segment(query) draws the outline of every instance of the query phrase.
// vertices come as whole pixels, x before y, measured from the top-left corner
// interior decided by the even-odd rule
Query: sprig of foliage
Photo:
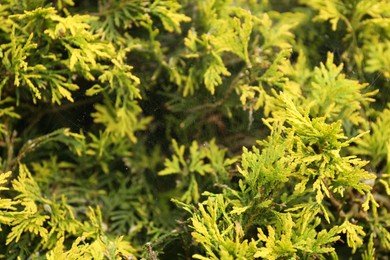
[[[390,110],[387,108],[378,116],[375,122],[370,122],[370,126],[371,134],[365,136],[361,139],[355,142],[359,145],[356,147],[352,147],[350,148],[354,153],[369,156],[371,163],[374,167],[378,167],[381,162],[386,162],[384,169],[377,169],[381,172],[389,170],[389,146],[390,134],[388,126],[390,125],[389,117],[390,115]]]
[[[308,110],[304,111],[299,111],[291,100],[285,95],[281,94],[278,98],[282,110],[274,112],[273,117],[266,121],[271,129],[271,134],[268,139],[258,143],[262,146],[261,151],[255,147],[250,151],[244,148],[239,169],[242,178],[239,182],[239,190],[228,189],[224,195],[230,197],[232,205],[230,213],[239,215],[238,222],[243,228],[244,234],[254,226],[267,226],[267,235],[258,227],[258,237],[263,243],[252,257],[260,257],[268,259],[276,259],[282,257],[295,257],[322,256],[330,253],[334,255],[335,251],[331,244],[341,239],[343,232],[347,235],[348,245],[354,252],[363,245],[362,238],[366,234],[361,227],[353,224],[348,220],[354,212],[344,212],[348,207],[346,195],[353,189],[370,197],[371,186],[362,181],[375,178],[375,175],[367,173],[363,168],[367,163],[350,156],[344,157],[340,155],[341,149],[347,146],[353,140],[343,141],[347,138],[342,134],[341,123],[337,122],[329,124],[325,123],[325,118],[309,118]],[[223,249],[217,249],[211,245],[220,243],[216,236],[211,241],[201,240],[208,256],[224,257]],[[202,216],[207,223],[207,230],[214,226],[226,228],[217,218],[211,219]],[[322,218],[329,223],[335,222],[328,231],[323,226],[320,232],[316,230]],[[212,206],[224,212],[229,202],[220,203]],[[338,208],[339,215],[335,216],[331,210],[332,206]],[[194,230],[204,235],[201,228],[194,225]],[[304,230],[313,220],[312,230]],[[368,201],[362,209],[366,212],[369,208]],[[293,187],[293,193],[289,194],[287,187]],[[339,218],[346,218],[345,222],[339,222]],[[195,240],[200,241],[198,235],[194,235]],[[200,217],[196,210],[193,216]],[[282,211],[294,212],[293,215]],[[199,211],[204,206],[199,205]],[[232,221],[237,218],[229,217]],[[306,236],[310,235],[311,240]]]
[[[63,259],[66,257],[90,257],[90,259],[102,259],[106,253],[108,257],[125,256],[130,256],[135,252],[133,248],[120,237],[112,241],[104,235],[102,219],[99,207],[96,211],[90,207],[88,215],[88,221],[82,223],[76,217],[72,208],[67,204],[65,196],[58,200],[55,195],[51,198],[44,196],[42,192],[25,165],[21,164],[19,168],[19,174],[18,178],[12,181],[12,190],[16,192],[16,196],[11,199],[1,199],[1,204],[7,208],[10,212],[2,214],[1,226],[10,226],[12,231],[8,233],[6,244],[9,246],[7,255],[10,257],[15,254],[19,257],[31,255],[41,249],[47,250],[47,255],[49,259]],[[26,238],[31,238],[35,248],[25,249],[26,251],[17,251],[17,243]],[[73,244],[71,249],[67,249],[63,243],[65,238],[68,238],[72,236],[80,236]],[[12,173],[10,172],[1,175],[1,183],[4,184]],[[81,240],[87,241],[92,239],[91,244],[86,243],[80,244]]]
[[[196,176],[203,176],[210,175],[214,177],[214,181],[225,181],[228,177],[228,169],[235,161],[235,159],[225,158],[226,150],[219,149],[215,143],[215,140],[211,140],[209,143],[205,143],[200,147],[196,140],[192,143],[189,149],[189,159],[185,159],[185,146],[181,145],[179,146],[177,142],[173,138],[172,143],[173,149],[175,153],[172,157],[172,159],[165,159],[164,164],[165,168],[157,173],[161,176],[175,174],[179,174],[181,178],[180,183],[189,183],[188,187],[179,185],[179,190],[185,190],[180,199],[182,201],[188,203],[193,202],[197,203],[199,200],[201,192],[199,192],[199,181],[203,181]]]
[[[325,1],[163,0],[113,0],[89,1],[55,0],[3,0],[0,5],[0,214],[0,253],[2,258],[61,259],[274,259],[289,258],[310,259],[349,258],[380,259],[387,256],[390,249],[390,210],[389,137],[388,57],[390,36],[389,23],[390,4],[384,0]]]
[[[346,60],[351,62],[350,69],[353,68],[352,64],[357,66],[358,73],[363,73],[363,70],[370,73],[379,72],[388,78],[388,72],[385,61],[381,57],[386,54],[388,44],[390,39],[388,33],[378,33],[389,26],[389,4],[385,1],[381,1],[365,0],[353,2],[345,2],[336,0],[328,1],[308,1],[302,0],[301,2],[309,6],[319,12],[314,18],[315,21],[330,21],[333,31],[339,30],[342,24],[346,33],[343,40],[348,42],[349,47],[343,55]],[[372,44],[374,39],[379,39],[376,44]],[[373,56],[374,52],[377,55]]]

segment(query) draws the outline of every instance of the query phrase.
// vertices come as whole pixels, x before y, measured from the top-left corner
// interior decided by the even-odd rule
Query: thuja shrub
[[[6,259],[345,259],[387,259],[390,249],[390,171],[390,58],[390,3],[386,0],[300,0],[269,1],[227,0],[94,0],[2,0],[0,6],[0,256]]]

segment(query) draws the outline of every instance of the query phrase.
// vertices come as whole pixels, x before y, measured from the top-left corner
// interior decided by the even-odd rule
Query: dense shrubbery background
[[[3,0],[0,4],[0,254],[7,259],[42,259],[275,259],[386,259],[390,249],[389,217],[390,173],[390,3],[386,0],[286,0],[282,1],[222,0],[103,0],[99,1],[55,0]]]

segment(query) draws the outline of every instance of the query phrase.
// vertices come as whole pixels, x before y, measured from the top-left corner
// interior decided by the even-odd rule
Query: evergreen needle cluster
[[[390,252],[390,148],[390,4],[388,0],[114,0],[2,0],[0,7],[0,259],[242,259],[386,259]]]

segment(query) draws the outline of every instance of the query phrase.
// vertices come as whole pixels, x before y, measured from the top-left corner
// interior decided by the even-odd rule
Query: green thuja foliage
[[[386,259],[390,251],[390,99],[388,93],[390,73],[390,3],[385,0],[309,1],[195,0],[3,0],[0,6],[0,259],[332,259]]]
[[[200,184],[203,186],[207,185],[212,187],[212,184],[221,184],[227,181],[229,177],[228,175],[228,171],[231,165],[236,161],[234,158],[230,159],[225,159],[225,155],[226,151],[220,149],[216,146],[214,138],[210,143],[204,143],[201,148],[195,140],[189,148],[190,155],[190,159],[185,158],[185,148],[183,145],[179,146],[175,140],[172,141],[174,150],[176,154],[173,156],[172,160],[166,159],[164,163],[165,168],[158,173],[161,176],[174,174],[178,174],[182,176],[181,180],[178,182],[177,189],[181,190],[183,185],[189,187],[183,187],[186,191],[182,195],[180,200],[188,203],[193,202],[198,203],[201,192],[199,189]],[[202,180],[197,181],[197,176],[202,177]],[[205,187],[200,190],[206,189]]]

